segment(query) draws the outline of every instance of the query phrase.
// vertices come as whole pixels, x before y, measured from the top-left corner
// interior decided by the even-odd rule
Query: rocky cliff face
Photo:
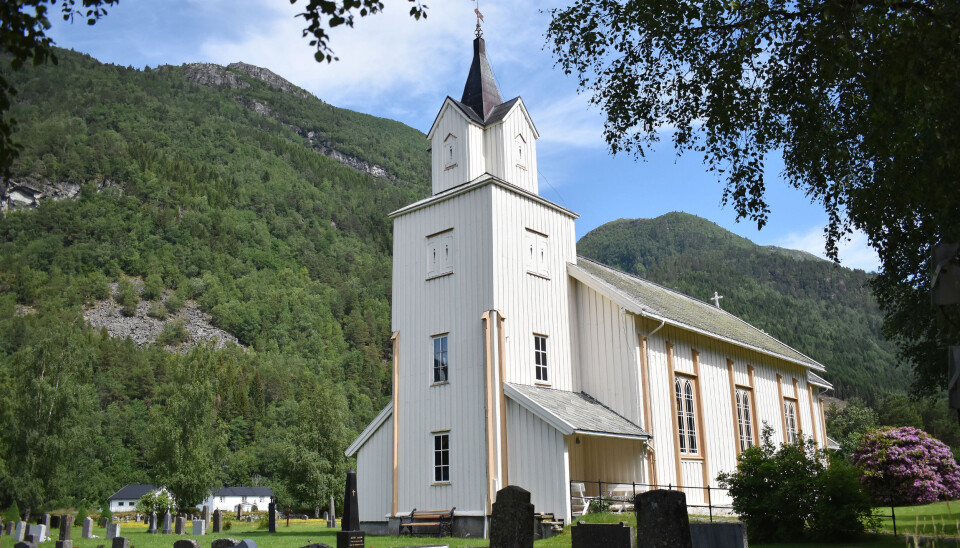
[[[240,62],[228,64],[227,68],[247,74],[249,76],[262,81],[269,85],[269,86],[305,99],[313,96],[312,95],[272,72],[268,69]]]
[[[37,208],[42,200],[52,200],[75,199],[80,196],[81,184],[69,181],[55,182],[36,179],[16,179],[12,180],[0,180],[0,213],[4,214],[12,210]],[[98,191],[108,187],[116,186],[113,181],[105,180],[96,181]]]

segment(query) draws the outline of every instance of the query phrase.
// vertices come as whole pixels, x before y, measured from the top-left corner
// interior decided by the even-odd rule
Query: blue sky
[[[426,132],[447,94],[459,99],[471,59],[475,20],[473,0],[443,0],[428,3],[428,18],[417,22],[408,16],[409,2],[385,0],[385,13],[358,20],[354,29],[334,29],[332,44],[340,62],[317,64],[307,40],[302,37],[303,20],[295,16],[304,0],[292,5],[285,0],[123,0],[94,26],[56,21],[50,34],[59,46],[91,54],[101,61],[138,67],[195,62],[227,63],[242,61],[265,67],[334,105],[394,119]],[[721,207],[722,184],[702,165],[700,156],[692,153],[678,158],[666,139],[643,162],[626,155],[610,156],[602,138],[603,116],[576,90],[576,80],[556,68],[544,38],[551,7],[563,7],[564,0],[526,0],[519,2],[480,0],[488,56],[504,99],[522,96],[542,137],[537,145],[541,195],[579,213],[577,237],[606,222],[620,218],[652,218],[671,211],[685,211],[710,220],[761,245],[777,245],[823,255],[824,209],[781,181],[779,159],[770,160],[767,198],[771,208],[770,222],[760,231],[749,221],[737,223],[731,207]],[[841,249],[841,263],[849,267],[876,271],[879,262],[862,235],[855,235]]]

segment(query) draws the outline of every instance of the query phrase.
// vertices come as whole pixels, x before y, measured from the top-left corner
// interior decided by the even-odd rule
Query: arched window
[[[795,405],[793,401],[784,401],[784,412],[786,427],[786,436],[788,443],[795,443],[797,440],[797,426]]]
[[[751,403],[751,396],[749,391],[741,389],[737,389],[736,394],[736,399],[738,422],[738,426],[740,437],[740,449],[744,450],[754,445],[753,434],[753,421]]]
[[[692,381],[687,379],[677,379],[675,382],[675,388],[679,442],[681,454],[698,454],[694,400],[694,390]]]

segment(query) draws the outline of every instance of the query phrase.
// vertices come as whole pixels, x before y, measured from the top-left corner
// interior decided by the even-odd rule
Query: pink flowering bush
[[[885,504],[906,505],[926,504],[940,500],[950,500],[960,497],[960,470],[948,446],[919,429],[911,427],[886,427],[863,435],[852,457],[861,473],[860,480],[865,489],[878,501]]]

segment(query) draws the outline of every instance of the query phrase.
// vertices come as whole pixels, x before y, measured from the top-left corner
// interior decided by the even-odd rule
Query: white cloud
[[[866,235],[860,232],[855,232],[839,244],[839,256],[841,265],[850,268],[858,268],[869,272],[878,270],[880,263],[876,252],[868,245]],[[825,235],[821,227],[814,227],[806,232],[788,234],[779,240],[775,245],[786,248],[802,250],[826,259],[824,250],[825,242]]]
[[[590,105],[586,96],[582,95],[573,95],[552,100],[548,97],[541,98],[549,101],[542,108],[533,107],[531,114],[541,136],[541,142],[554,143],[565,146],[599,148],[605,147],[606,143],[603,138],[603,119],[601,113]]]

